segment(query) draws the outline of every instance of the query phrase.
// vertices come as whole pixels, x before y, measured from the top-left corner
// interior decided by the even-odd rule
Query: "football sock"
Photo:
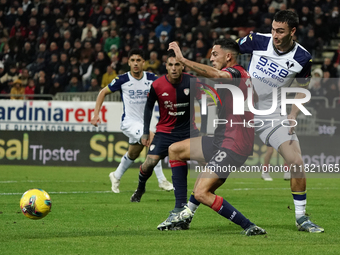
[[[196,210],[200,204],[201,203],[197,201],[194,196],[194,192],[192,192],[188,202],[187,205],[190,210],[191,210],[194,214]]]
[[[211,206],[212,209],[224,217],[230,220],[236,224],[241,226],[244,229],[248,228],[249,226],[253,224],[252,222],[243,215],[235,208],[225,200],[221,197],[216,195],[213,203]]]
[[[188,170],[187,163],[183,161],[175,160],[170,160],[170,164],[172,169],[172,179],[174,188],[175,200],[176,200],[175,204],[175,208],[182,208],[186,205],[187,201],[187,176]]]
[[[131,165],[134,161],[135,160],[131,160],[128,156],[128,154],[126,151],[126,153],[121,159],[121,161],[118,167],[114,173],[114,175],[119,181],[123,175],[126,171]]]
[[[306,200],[306,191],[301,191],[303,192],[292,192],[293,198],[294,199],[295,211],[296,220],[302,217],[303,216],[305,216]]]
[[[137,189],[141,190],[145,190],[146,183],[147,181],[151,176],[153,171],[152,171],[149,173],[144,173],[142,170],[142,164],[140,167],[139,178],[138,187]]]
[[[164,174],[162,170],[162,166],[161,161],[160,159],[159,161],[155,167],[154,166],[154,171],[157,177],[159,183],[163,182],[162,181],[166,180],[166,176],[165,178]]]

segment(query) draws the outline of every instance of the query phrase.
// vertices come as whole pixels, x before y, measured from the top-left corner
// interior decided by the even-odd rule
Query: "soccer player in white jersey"
[[[112,185],[112,190],[115,194],[120,192],[119,187],[121,177],[134,161],[140,154],[144,147],[141,143],[141,137],[143,134],[143,123],[144,109],[147,98],[152,82],[158,78],[157,76],[151,73],[143,71],[144,60],[143,51],[139,49],[132,49],[128,55],[128,63],[131,71],[118,76],[107,86],[100,91],[96,101],[96,104],[93,118],[91,120],[92,125],[97,126],[100,121],[99,113],[104,100],[105,96],[116,91],[120,91],[124,107],[124,111],[121,122],[121,130],[129,139],[129,145],[128,150],[124,156],[123,156],[119,165],[115,172],[111,172],[109,175]],[[160,161],[154,169],[159,183],[159,187],[167,191],[173,190],[173,186],[165,177],[162,170],[161,163]]]
[[[292,11],[284,10],[276,13],[272,23],[272,34],[264,34],[254,33],[238,40],[241,53],[251,53],[252,57],[249,66],[249,70],[255,90],[258,95],[258,101],[255,108],[259,110],[267,110],[271,108],[273,102],[272,98],[273,92],[273,88],[289,87],[295,78],[301,88],[307,88],[311,77],[311,67],[312,61],[310,53],[299,44],[292,39],[298,26],[299,22],[298,16]],[[259,122],[263,121],[264,125],[255,129],[264,143],[273,147],[281,154],[288,166],[291,166],[291,179],[290,183],[295,207],[296,225],[300,231],[305,231],[313,233],[317,233],[324,232],[324,229],[311,222],[305,214],[306,200],[306,180],[299,142],[293,127],[285,127],[281,125],[281,121],[285,119],[290,119],[291,121],[286,120],[286,126],[293,126],[294,123],[300,110],[296,105],[292,105],[292,110],[288,116],[281,116],[280,111],[281,102],[280,89],[278,89],[278,105],[276,110],[272,114],[263,116],[257,114],[255,117]],[[302,93],[297,93],[295,99],[301,99],[306,96]],[[270,121],[275,119],[275,122]]]

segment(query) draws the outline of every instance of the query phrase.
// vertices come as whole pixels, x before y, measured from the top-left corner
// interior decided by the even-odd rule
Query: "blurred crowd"
[[[0,93],[13,95],[14,100],[18,94],[55,94],[59,92],[72,92],[97,91],[108,84],[118,75],[129,71],[127,55],[131,48],[142,48],[145,53],[145,70],[161,75],[166,73],[165,65],[168,43],[175,40],[179,42],[184,56],[194,61],[208,63],[213,40],[222,37],[238,38],[253,32],[270,33],[272,20],[276,11],[287,9],[295,11],[300,16],[300,23],[295,39],[299,42],[315,57],[320,57],[324,46],[329,46],[332,39],[337,38],[340,24],[339,1],[331,0],[220,0],[213,1],[203,0],[47,0],[0,0]],[[322,77],[340,77],[340,46],[332,59],[325,59],[322,69]],[[323,96],[330,94],[339,96],[339,84],[329,85],[323,87]]]

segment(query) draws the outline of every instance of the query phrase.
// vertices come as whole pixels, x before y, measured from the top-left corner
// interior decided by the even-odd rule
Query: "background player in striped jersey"
[[[259,110],[267,110],[271,108],[273,101],[273,88],[289,87],[295,79],[300,87],[307,88],[310,81],[312,60],[310,53],[299,44],[292,39],[299,24],[298,15],[291,11],[285,10],[276,13],[272,23],[272,34],[264,34],[254,33],[238,40],[241,53],[251,53],[252,55],[248,70],[252,78],[255,90],[259,98],[255,108]],[[295,121],[300,110],[296,105],[292,105],[292,109],[288,117],[280,115],[281,107],[281,94],[279,89],[277,95],[278,102],[277,107],[273,113],[269,115],[255,115],[255,118],[265,124],[260,127],[256,127],[256,131],[264,143],[273,147],[281,154],[285,161],[291,169],[291,177],[290,184],[295,206],[296,225],[300,231],[305,231],[313,233],[317,233],[324,232],[324,229],[311,222],[305,214],[306,200],[306,179],[302,157],[298,139],[294,131],[294,127],[285,127],[281,125],[281,121],[286,121],[286,126],[288,123],[287,118]],[[302,93],[297,93],[295,99],[301,99],[306,96]],[[275,120],[276,125],[272,125],[272,120]],[[296,124],[291,121],[289,121],[291,125]]]
[[[195,98],[200,99],[201,91],[197,89],[190,87],[190,81],[196,79],[192,76],[183,72],[183,65],[177,61],[174,52],[169,51],[166,66],[167,74],[159,78],[152,84],[145,108],[144,119],[144,133],[142,137],[143,144],[147,145],[150,143],[149,134],[149,127],[152,114],[152,110],[156,101],[158,102],[160,113],[160,118],[156,128],[156,132],[154,138],[151,143],[147,158],[140,168],[139,179],[139,183],[137,189],[131,197],[131,202],[139,202],[145,191],[145,183],[152,174],[154,166],[163,158],[168,155],[168,147],[173,143],[189,138],[190,134],[197,136],[199,132],[194,122],[194,119],[189,117],[194,116],[194,105],[189,102]],[[179,172],[172,172],[172,177],[175,195],[185,196],[186,201],[187,175],[187,165],[184,170]]]
[[[218,125],[212,137],[202,136],[204,137],[191,138],[171,145],[169,149],[169,155],[172,171],[184,171],[183,166],[185,161],[191,159],[201,162],[208,162],[205,173],[201,173],[195,184],[194,192],[191,196],[188,205],[190,207],[185,206],[180,212],[173,210],[168,218],[156,227],[160,230],[169,230],[184,229],[188,228],[194,212],[200,203],[202,203],[211,208],[222,216],[241,226],[244,230],[242,233],[246,235],[260,235],[267,232],[253,223],[229,203],[221,197],[215,194],[216,189],[224,183],[229,173],[215,171],[210,171],[210,167],[223,166],[227,166],[240,167],[253,152],[254,134],[254,129],[243,125],[231,125],[230,122],[241,123],[245,120],[247,122],[253,118],[253,114],[249,111],[245,111],[244,115],[233,115],[233,98],[230,90],[223,89],[216,90],[222,100],[222,105],[218,104],[218,118],[232,120],[227,123]],[[220,39],[215,41],[211,54],[212,67],[202,64],[194,62],[184,58],[176,42],[170,43],[169,48],[174,50],[178,61],[196,72],[200,75],[210,78],[220,78],[225,79],[225,83],[233,84],[242,90],[245,100],[253,95],[248,95],[248,87],[252,87],[249,74],[242,66],[238,65],[236,58],[239,53],[239,46],[234,40],[228,39]],[[181,200],[182,206],[186,203],[186,200]],[[178,204],[176,196],[176,206]]]
[[[121,122],[121,130],[129,139],[129,145],[128,150],[121,160],[121,162],[115,172],[111,172],[109,175],[112,185],[112,190],[115,194],[120,192],[119,188],[120,180],[123,175],[133,162],[140,154],[144,147],[140,139],[143,133],[143,123],[144,107],[151,85],[158,77],[152,73],[144,72],[143,67],[145,61],[143,55],[143,51],[139,49],[133,49],[129,52],[128,59],[128,63],[131,71],[118,76],[107,86],[101,90],[97,98],[94,115],[90,122],[95,126],[100,122],[99,112],[104,100],[105,96],[116,91],[120,91],[124,107],[124,111]],[[169,191],[173,189],[173,185],[167,181],[162,171],[161,162],[154,166],[160,188]]]

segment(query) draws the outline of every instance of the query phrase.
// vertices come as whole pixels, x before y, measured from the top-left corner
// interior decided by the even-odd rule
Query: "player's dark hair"
[[[296,28],[297,28],[299,24],[299,20],[298,16],[295,12],[287,10],[284,10],[277,12],[274,16],[273,20],[280,23],[287,23],[289,28],[291,29],[295,27]]]
[[[144,54],[143,50],[136,48],[134,48],[130,50],[128,54],[128,58],[129,60],[131,56],[134,55],[138,55],[142,57],[144,60],[145,58],[144,59]]]
[[[175,59],[176,56],[174,50],[173,51],[172,49],[168,51],[167,58],[174,57]]]
[[[239,54],[240,51],[238,43],[234,40],[229,38],[222,38],[214,41],[214,45],[220,45],[221,48],[225,50],[229,50],[235,52],[237,54]]]

